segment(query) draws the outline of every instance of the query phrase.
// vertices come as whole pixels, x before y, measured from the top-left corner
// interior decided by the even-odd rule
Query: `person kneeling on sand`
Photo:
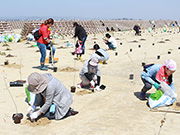
[[[149,67],[145,68],[144,69],[144,70],[141,75],[141,78],[144,84],[144,85],[141,91],[139,99],[140,98],[141,100],[145,100],[146,96],[145,96],[147,91],[151,89],[152,88],[152,84],[157,90],[160,88],[160,84],[159,83],[163,81],[167,83],[175,93],[175,89],[174,87],[172,74],[176,71],[177,66],[175,61],[171,59],[169,59],[167,60],[166,61],[164,65],[158,64],[153,64],[155,65],[151,64]]]
[[[90,59],[94,57],[97,57],[99,61],[99,63],[106,64],[108,63],[106,62],[109,58],[109,54],[104,50],[100,48],[98,44],[95,44],[93,47],[93,49],[96,51],[91,55]]]
[[[117,47],[117,43],[114,37],[111,36],[111,35],[107,33],[105,36],[107,39],[108,40],[104,39],[103,39],[105,44],[107,44],[110,50],[115,50]]]
[[[94,57],[90,59],[85,61],[83,65],[83,67],[79,75],[80,75],[80,79],[83,81],[76,86],[79,88],[84,88],[82,87],[86,88],[84,87],[89,88],[95,88],[95,90],[99,91],[101,90],[99,84],[100,86],[100,77],[101,79],[100,67],[98,58]]]
[[[52,75],[48,73],[44,74],[40,74],[36,72],[34,72],[28,76],[28,82],[29,84],[27,88],[29,92],[36,94],[34,104],[30,107],[29,107],[27,111],[29,116],[31,120],[32,121],[38,118],[40,115],[49,119],[54,119],[58,120],[69,116],[77,114],[78,112],[73,110],[70,106],[71,106],[72,102],[73,101],[72,96],[68,89],[56,78],[52,76]],[[40,108],[38,111],[34,111],[36,110],[36,106],[40,106]]]

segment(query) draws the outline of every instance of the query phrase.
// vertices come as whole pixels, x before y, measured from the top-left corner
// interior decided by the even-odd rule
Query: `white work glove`
[[[28,114],[31,114],[33,111],[34,113],[34,111],[36,107],[33,105],[34,106],[30,106],[27,110]]]
[[[96,86],[95,89],[97,91],[101,91],[103,89],[100,89],[100,86]]]
[[[34,119],[38,118],[39,114],[40,115],[38,111],[35,112],[34,111],[31,115],[30,113],[30,117],[31,121],[36,120]]]
[[[94,88],[95,84],[96,83],[92,80],[91,79],[90,83],[93,88]]]

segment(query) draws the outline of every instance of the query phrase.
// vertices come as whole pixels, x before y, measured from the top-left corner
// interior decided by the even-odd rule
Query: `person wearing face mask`
[[[85,88],[83,87],[90,88],[96,88],[94,89],[98,91],[102,90],[100,88],[100,83],[101,75],[99,61],[97,57],[94,57],[84,62],[83,67],[79,75],[81,80],[81,84],[80,82],[77,86],[79,88]]]
[[[162,64],[155,64],[149,67],[145,68],[141,75],[142,83],[143,81],[144,85],[141,91],[139,99],[140,98],[141,100],[145,100],[146,98],[146,92],[152,88],[152,84],[157,90],[160,88],[160,84],[162,81],[169,85],[174,92],[175,92],[175,90],[173,82],[173,74],[176,70],[177,69],[177,65],[175,61],[171,59],[167,59],[169,60],[166,60],[165,64],[161,65]]]

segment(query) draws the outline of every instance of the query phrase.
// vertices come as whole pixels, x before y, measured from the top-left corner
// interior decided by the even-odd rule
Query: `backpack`
[[[40,36],[39,31],[40,30],[38,30],[33,33],[35,34],[33,34],[36,41],[43,35],[41,34]]]
[[[153,66],[155,64],[148,64],[143,66],[143,71],[147,72],[146,68],[147,69],[149,67]]]

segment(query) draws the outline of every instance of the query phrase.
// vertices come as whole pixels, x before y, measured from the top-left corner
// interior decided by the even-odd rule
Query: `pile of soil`
[[[165,43],[165,41],[160,41],[157,43]]]
[[[85,95],[95,93],[95,91],[93,92],[90,90],[84,90],[86,89],[79,91],[76,92],[77,95]]]
[[[44,126],[51,123],[51,122],[48,118],[44,117],[40,118],[36,121],[32,122],[28,119],[28,118],[22,122],[22,125],[26,125],[27,124],[33,127],[40,126]]]
[[[66,49],[68,47],[59,46],[61,47],[57,47],[57,49]]]
[[[15,80],[18,82],[26,83],[26,80]]]
[[[71,72],[80,71],[71,67],[67,67],[59,70],[61,71],[59,72]]]
[[[1,65],[4,67],[13,68],[18,69],[23,67],[23,65],[15,64],[17,63],[11,63],[13,64],[5,65]]]
[[[171,41],[169,39],[165,39],[165,41]]]
[[[140,39],[140,41],[145,41],[147,39]]]
[[[172,106],[173,109],[179,111],[180,111],[180,102],[177,102],[175,101]]]
[[[9,54],[5,57],[16,57],[13,55]]]
[[[129,42],[133,43],[138,43],[138,41],[134,40]]]
[[[26,42],[26,44],[30,44],[30,42]]]
[[[5,51],[10,51],[11,49],[10,48],[6,48]]]

